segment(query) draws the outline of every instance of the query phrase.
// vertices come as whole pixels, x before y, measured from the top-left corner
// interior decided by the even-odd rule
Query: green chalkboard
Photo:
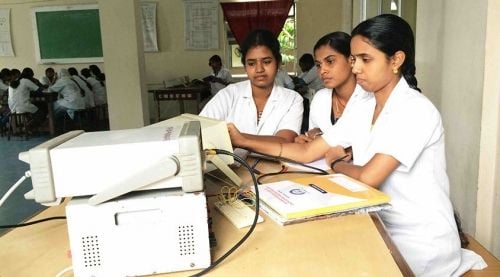
[[[81,5],[77,6],[51,7],[35,8],[33,13],[35,24],[35,39],[37,43],[38,58],[41,63],[49,63],[53,62],[57,63],[90,62],[102,60],[103,55],[99,16],[99,11],[96,5]]]

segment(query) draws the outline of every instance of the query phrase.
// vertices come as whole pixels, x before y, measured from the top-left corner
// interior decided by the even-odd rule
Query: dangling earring
[[[398,69],[396,68],[395,69],[394,67],[393,72],[396,76],[398,73]]]

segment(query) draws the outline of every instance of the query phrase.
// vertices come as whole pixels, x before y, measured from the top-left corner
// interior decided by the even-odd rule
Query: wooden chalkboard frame
[[[99,10],[98,5],[96,4],[89,4],[85,5],[56,6],[36,7],[32,9],[32,22],[34,39],[37,62],[40,64],[55,64],[62,63],[60,64],[75,63],[92,63],[103,62],[103,58],[102,55],[95,57],[73,57],[69,58],[65,57],[47,58],[42,56],[42,49],[40,43],[37,20],[37,14],[45,12],[75,11],[84,10]],[[102,51],[102,45],[100,45]]]

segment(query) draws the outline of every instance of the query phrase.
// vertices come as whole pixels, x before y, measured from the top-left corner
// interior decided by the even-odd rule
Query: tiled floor
[[[49,139],[48,135],[39,135],[26,140],[20,137],[12,137],[9,142],[6,137],[0,137],[0,198],[23,176],[25,171],[29,170],[29,165],[19,160],[18,157],[19,152],[26,151],[35,146]],[[13,192],[0,209],[0,225],[7,225],[20,223],[47,207],[45,207],[31,200],[24,199],[24,194],[29,191],[32,187],[31,179],[28,178]],[[0,229],[0,236],[8,230]],[[22,228],[30,228],[29,226]]]

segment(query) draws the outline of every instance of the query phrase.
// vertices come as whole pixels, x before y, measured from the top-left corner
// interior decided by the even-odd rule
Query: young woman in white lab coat
[[[277,73],[278,67],[281,62],[280,45],[273,33],[267,30],[256,30],[249,34],[241,47],[242,59],[249,80],[230,85],[218,92],[207,104],[199,115],[234,123],[242,131],[244,136],[260,141],[291,142],[300,132],[303,108],[302,98],[297,92],[275,85],[275,77]]]
[[[54,114],[56,121],[62,120],[66,114],[72,119],[74,118],[74,114],[75,110],[80,110],[85,108],[85,102],[84,95],[75,81],[73,81],[67,69],[62,68],[59,73],[59,77],[55,83],[47,89],[53,92],[58,92],[59,94],[58,100],[54,104]]]
[[[8,103],[11,113],[31,113],[31,118],[27,125],[28,132],[31,132],[45,120],[47,115],[47,108],[44,106],[37,106],[32,103],[30,99],[32,92],[37,93],[42,93],[43,88],[37,85],[33,70],[30,68],[24,68],[18,79],[11,80],[9,84],[8,95]]]
[[[92,90],[94,93],[94,102],[96,106],[99,105],[106,104],[107,102],[107,96],[106,89],[104,81],[100,81],[95,78],[91,73],[89,69],[85,68],[81,70],[81,74],[91,86]]]
[[[341,32],[334,32],[326,35],[319,39],[314,47],[314,52],[317,74],[321,79],[325,88],[321,89],[315,94],[310,106],[309,121],[309,129],[306,133],[295,138],[295,142],[302,143],[309,142],[328,129],[336,123],[342,115],[348,113],[351,108],[364,91],[356,82],[355,75],[351,72],[350,53],[350,43],[351,37],[347,33]]]
[[[233,124],[229,126],[233,145],[244,147],[305,162],[316,160],[326,154],[326,160],[334,171],[345,174],[381,190],[390,196],[392,209],[381,211],[380,215],[394,242],[416,276],[458,276],[472,268],[479,269],[485,266],[481,257],[469,250],[461,249],[459,237],[449,196],[449,184],[446,172],[444,132],[439,112],[425,96],[419,93],[415,76],[415,61],[413,32],[407,22],[395,15],[380,15],[360,23],[352,32],[351,48],[353,72],[359,85],[370,93],[364,93],[351,112],[345,115],[320,138],[306,144],[265,144],[249,140],[240,134]],[[351,145],[354,155],[352,163],[343,149]]]

